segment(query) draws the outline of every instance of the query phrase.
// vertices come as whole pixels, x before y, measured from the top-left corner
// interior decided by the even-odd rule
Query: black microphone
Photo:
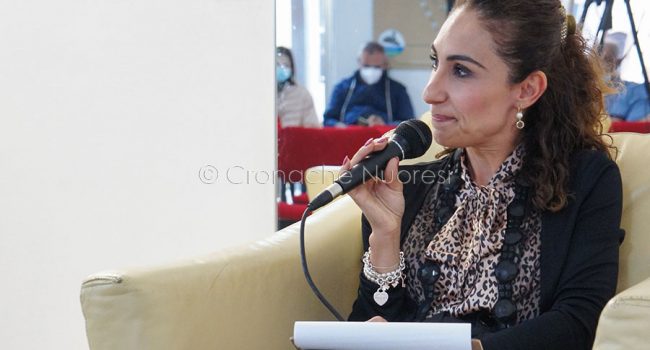
[[[401,160],[415,158],[423,155],[430,146],[432,142],[432,134],[428,125],[420,120],[411,119],[403,122],[398,125],[389,141],[388,145],[383,150],[372,153],[356,165],[351,169],[343,173],[335,182],[314,198],[308,205],[308,209],[312,211],[317,209],[329,203],[338,196],[348,192],[357,186],[374,177],[378,177],[382,173],[390,159],[397,157]]]

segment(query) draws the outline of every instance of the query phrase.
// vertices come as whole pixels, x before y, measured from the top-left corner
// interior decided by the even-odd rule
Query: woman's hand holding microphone
[[[398,167],[399,159],[395,156],[388,163],[384,171],[384,180],[377,178],[366,182],[355,188],[348,193],[363,212],[372,227],[372,233],[370,237],[370,245],[372,253],[370,259],[377,272],[381,273],[393,270],[399,262],[400,240],[400,230],[402,217],[404,210],[404,199],[402,190],[403,186],[398,177]],[[383,150],[388,145],[388,137],[384,136],[378,139],[369,139],[356,153],[351,159],[345,158],[341,168],[340,174],[350,169],[372,153]]]

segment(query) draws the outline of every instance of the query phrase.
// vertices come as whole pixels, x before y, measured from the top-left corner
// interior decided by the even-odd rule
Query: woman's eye
[[[471,71],[466,67],[460,64],[456,64],[454,67],[454,75],[456,75],[458,77],[463,78],[467,77],[471,75]]]
[[[431,65],[434,71],[435,70],[438,68],[438,59],[436,55],[432,54],[430,55]]]

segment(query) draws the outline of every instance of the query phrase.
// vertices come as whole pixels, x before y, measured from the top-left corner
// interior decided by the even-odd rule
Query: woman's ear
[[[517,103],[521,108],[526,109],[532,105],[540,98],[547,88],[547,78],[544,72],[538,70],[529,74],[523,81],[516,85],[515,90]]]

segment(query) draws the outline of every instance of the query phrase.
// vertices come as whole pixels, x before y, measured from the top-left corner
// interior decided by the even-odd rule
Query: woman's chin
[[[442,146],[446,148],[456,148],[460,146],[455,142],[455,138],[451,137],[450,133],[444,131],[438,130],[434,128],[433,133],[433,138],[437,144]]]

